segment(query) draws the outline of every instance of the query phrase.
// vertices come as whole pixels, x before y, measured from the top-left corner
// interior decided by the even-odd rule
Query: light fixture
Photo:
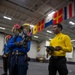
[[[12,20],[10,17],[4,16],[2,17],[9,20]]]
[[[71,42],[74,42],[75,40],[71,40]]]
[[[52,12],[48,14],[48,16],[52,16],[55,12],[56,11],[52,11]]]
[[[38,36],[33,36],[36,38],[38,38]]]
[[[71,21],[69,21],[69,24],[74,25],[75,25],[75,23]]]
[[[5,30],[5,28],[4,27],[0,27],[0,29]]]
[[[52,31],[47,30],[48,33],[52,33]]]

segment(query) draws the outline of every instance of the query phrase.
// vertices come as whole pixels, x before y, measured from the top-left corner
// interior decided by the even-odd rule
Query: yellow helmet
[[[23,27],[30,28],[30,24],[29,23],[25,23],[21,26]]]

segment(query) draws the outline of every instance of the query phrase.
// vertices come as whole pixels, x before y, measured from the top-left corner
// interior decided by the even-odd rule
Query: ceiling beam
[[[19,8],[19,6],[17,6],[14,11],[14,12],[11,17],[12,19],[13,17]]]
[[[15,5],[19,5],[18,6],[23,8],[29,11],[29,10],[30,8],[26,6],[23,6],[19,4],[12,1],[6,0],[7,1]],[[34,10],[30,10],[32,12],[34,12]]]
[[[19,19],[22,17],[24,17],[24,15],[27,15],[29,17],[27,19],[31,17],[26,14],[29,12],[26,12],[26,13],[20,16]],[[37,0],[31,7],[32,8],[29,8],[30,11],[33,7],[39,0]]]

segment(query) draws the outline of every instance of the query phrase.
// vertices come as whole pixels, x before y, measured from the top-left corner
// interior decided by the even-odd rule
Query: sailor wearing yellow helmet
[[[29,40],[29,43],[32,39],[32,33],[30,28],[30,24],[28,23],[26,23],[22,25],[21,28],[21,36],[24,38],[25,42],[25,46]],[[29,58],[27,54],[27,60],[30,61],[30,56]]]

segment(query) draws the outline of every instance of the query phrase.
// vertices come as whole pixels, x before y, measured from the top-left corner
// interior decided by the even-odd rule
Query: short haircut
[[[61,28],[62,31],[63,28],[62,24],[58,23],[59,24],[55,24],[59,27],[57,28]]]

